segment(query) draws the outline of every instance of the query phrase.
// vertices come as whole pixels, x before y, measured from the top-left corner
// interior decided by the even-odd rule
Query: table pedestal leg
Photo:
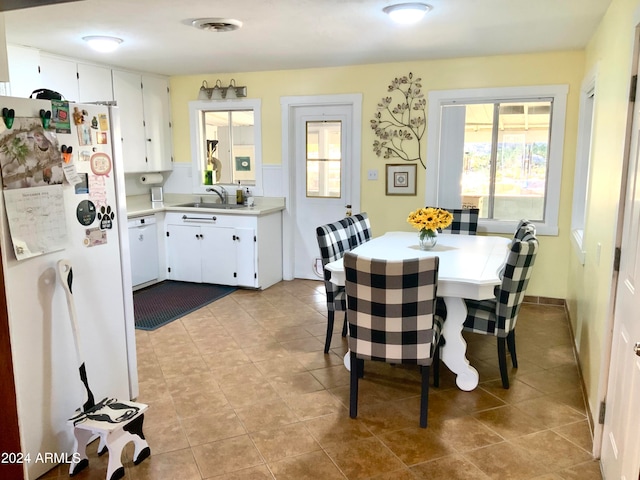
[[[457,375],[456,384],[461,390],[470,391],[477,387],[479,380],[479,375],[476,369],[472,367],[466,357],[466,343],[462,335],[462,327],[467,314],[466,306],[462,298],[454,297],[444,297],[445,304],[447,309],[447,317],[444,323],[442,335],[444,336],[446,342],[442,352],[442,361],[446,364],[449,369]]]

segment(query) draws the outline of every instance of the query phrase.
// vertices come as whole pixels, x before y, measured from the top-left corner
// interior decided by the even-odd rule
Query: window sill
[[[484,233],[508,234],[512,235],[515,233],[518,223],[515,221],[505,221],[485,220],[479,219],[478,232]],[[536,232],[536,236],[558,236],[558,227],[556,226],[535,222]]]

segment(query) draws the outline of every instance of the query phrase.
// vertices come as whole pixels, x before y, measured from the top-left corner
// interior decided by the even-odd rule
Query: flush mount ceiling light
[[[123,41],[122,39],[116,37],[104,36],[87,36],[82,39],[87,42],[91,48],[99,52],[106,53],[116,50]]]
[[[233,19],[219,18],[202,18],[191,21],[191,25],[194,27],[199,29],[206,30],[214,32],[227,32],[236,30],[242,27],[242,22],[238,20]]]
[[[417,22],[422,19],[427,12],[433,8],[429,5],[420,3],[404,3],[400,4],[392,5],[383,8],[384,12],[389,15],[394,22],[400,24],[412,24]]]

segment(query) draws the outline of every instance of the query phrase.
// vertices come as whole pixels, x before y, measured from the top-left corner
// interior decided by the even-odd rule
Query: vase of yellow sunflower
[[[422,250],[431,250],[437,243],[439,230],[448,227],[452,222],[453,217],[451,213],[444,209],[432,207],[420,208],[410,213],[407,220],[413,227],[419,229],[419,245]]]

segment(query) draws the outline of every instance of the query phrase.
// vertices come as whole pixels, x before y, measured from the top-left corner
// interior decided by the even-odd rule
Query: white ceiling
[[[170,75],[276,70],[472,56],[583,49],[612,0],[424,0],[434,7],[421,22],[412,26],[395,26],[381,9],[394,2],[386,0],[85,0],[4,12],[7,43],[35,47],[49,52],[135,70]],[[233,18],[243,22],[243,27],[235,32],[220,33],[198,30],[190,26],[191,21],[203,17]],[[80,38],[88,35],[113,35],[125,40],[118,51],[110,54],[96,54]]]

